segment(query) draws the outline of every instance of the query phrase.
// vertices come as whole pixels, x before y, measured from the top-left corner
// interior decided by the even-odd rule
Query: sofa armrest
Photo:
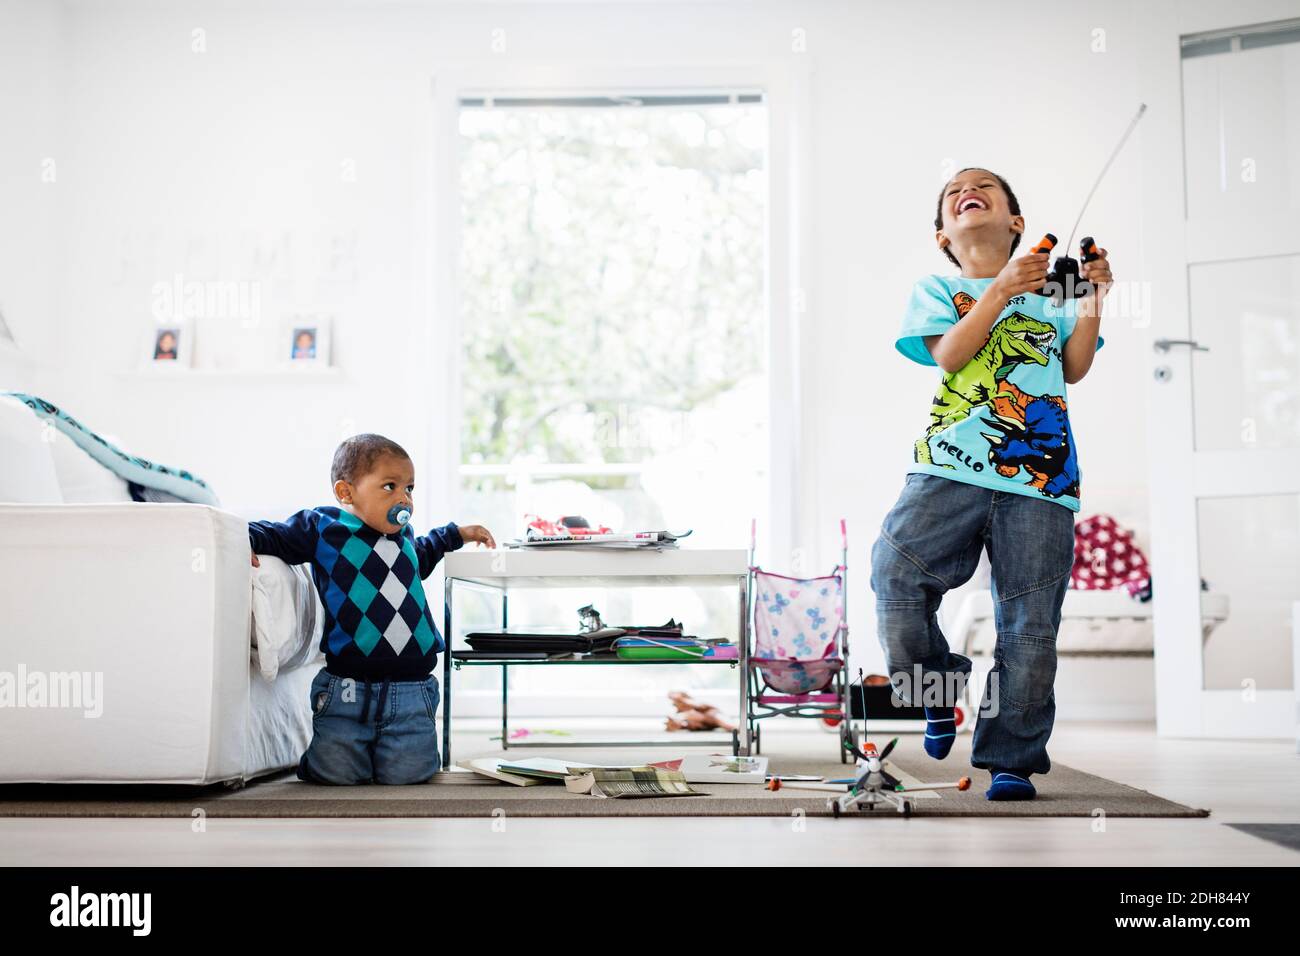
[[[26,679],[16,706],[0,711],[0,781],[109,781],[199,783],[240,777],[248,717],[249,677],[250,553],[245,520],[203,504],[132,504],[0,505],[0,606],[6,609],[0,636],[0,681],[6,672]],[[44,682],[47,692],[43,704],[33,690]]]

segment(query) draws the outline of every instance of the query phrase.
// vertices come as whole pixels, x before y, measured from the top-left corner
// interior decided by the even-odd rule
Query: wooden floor
[[[402,864],[406,865],[775,864],[783,863],[933,865],[1219,866],[1300,865],[1300,854],[1224,825],[1239,822],[1300,823],[1300,759],[1290,741],[1222,741],[1157,739],[1150,724],[1058,723],[1049,749],[1054,760],[1214,812],[1208,819],[1109,819],[1101,832],[1090,819],[851,819],[607,818],[351,820],[207,820],[205,832],[193,833],[190,820],[66,819],[0,819],[0,865],[273,865]],[[764,742],[825,750],[832,739],[808,722],[787,721],[785,726],[768,725]],[[457,724],[458,757],[469,756],[491,731],[485,721]]]

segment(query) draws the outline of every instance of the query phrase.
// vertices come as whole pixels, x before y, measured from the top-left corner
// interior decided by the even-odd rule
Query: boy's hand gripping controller
[[[1093,284],[1083,279],[1080,274],[1078,261],[1066,255],[1057,258],[1048,274],[1047,281],[1043,288],[1038,290],[1038,294],[1052,298],[1055,305],[1060,308],[1065,298],[1081,298],[1091,293],[1094,289]],[[1092,236],[1080,240],[1082,262],[1090,262],[1101,257]],[[1057,238],[1049,232],[1030,251],[1035,254],[1050,253],[1056,246]]]

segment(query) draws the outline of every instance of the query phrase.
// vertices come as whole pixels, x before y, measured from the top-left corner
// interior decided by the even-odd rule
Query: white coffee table
[[[711,550],[682,548],[611,550],[565,547],[458,551],[444,557],[445,588],[444,673],[442,692],[443,714],[443,767],[451,767],[452,670],[470,666],[497,666],[502,668],[502,748],[510,747],[508,728],[508,668],[514,666],[576,666],[583,667],[664,665],[707,666],[730,666],[739,670],[739,714],[746,727],[731,736],[733,753],[750,754],[748,723],[743,716],[748,713],[749,589],[748,552],[742,549]],[[661,661],[625,660],[612,656],[579,655],[543,660],[488,659],[453,661],[450,653],[454,632],[454,597],[457,586],[486,588],[500,593],[502,629],[508,626],[509,596],[512,590],[558,587],[735,587],[739,596],[739,655],[737,659]],[[517,747],[637,745],[655,741],[604,740],[588,743],[539,741],[513,744]],[[716,747],[719,741],[715,735],[693,735],[682,743]]]

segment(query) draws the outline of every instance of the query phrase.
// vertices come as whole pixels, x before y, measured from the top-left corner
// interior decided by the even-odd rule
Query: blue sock
[[[950,751],[955,739],[956,724],[953,707],[924,707],[927,723],[924,742],[924,751],[934,759],[944,759]]]
[[[1028,800],[1035,798],[1036,790],[1029,780],[1030,772],[1018,769],[1004,770],[992,768],[992,785],[985,793],[987,800]]]

